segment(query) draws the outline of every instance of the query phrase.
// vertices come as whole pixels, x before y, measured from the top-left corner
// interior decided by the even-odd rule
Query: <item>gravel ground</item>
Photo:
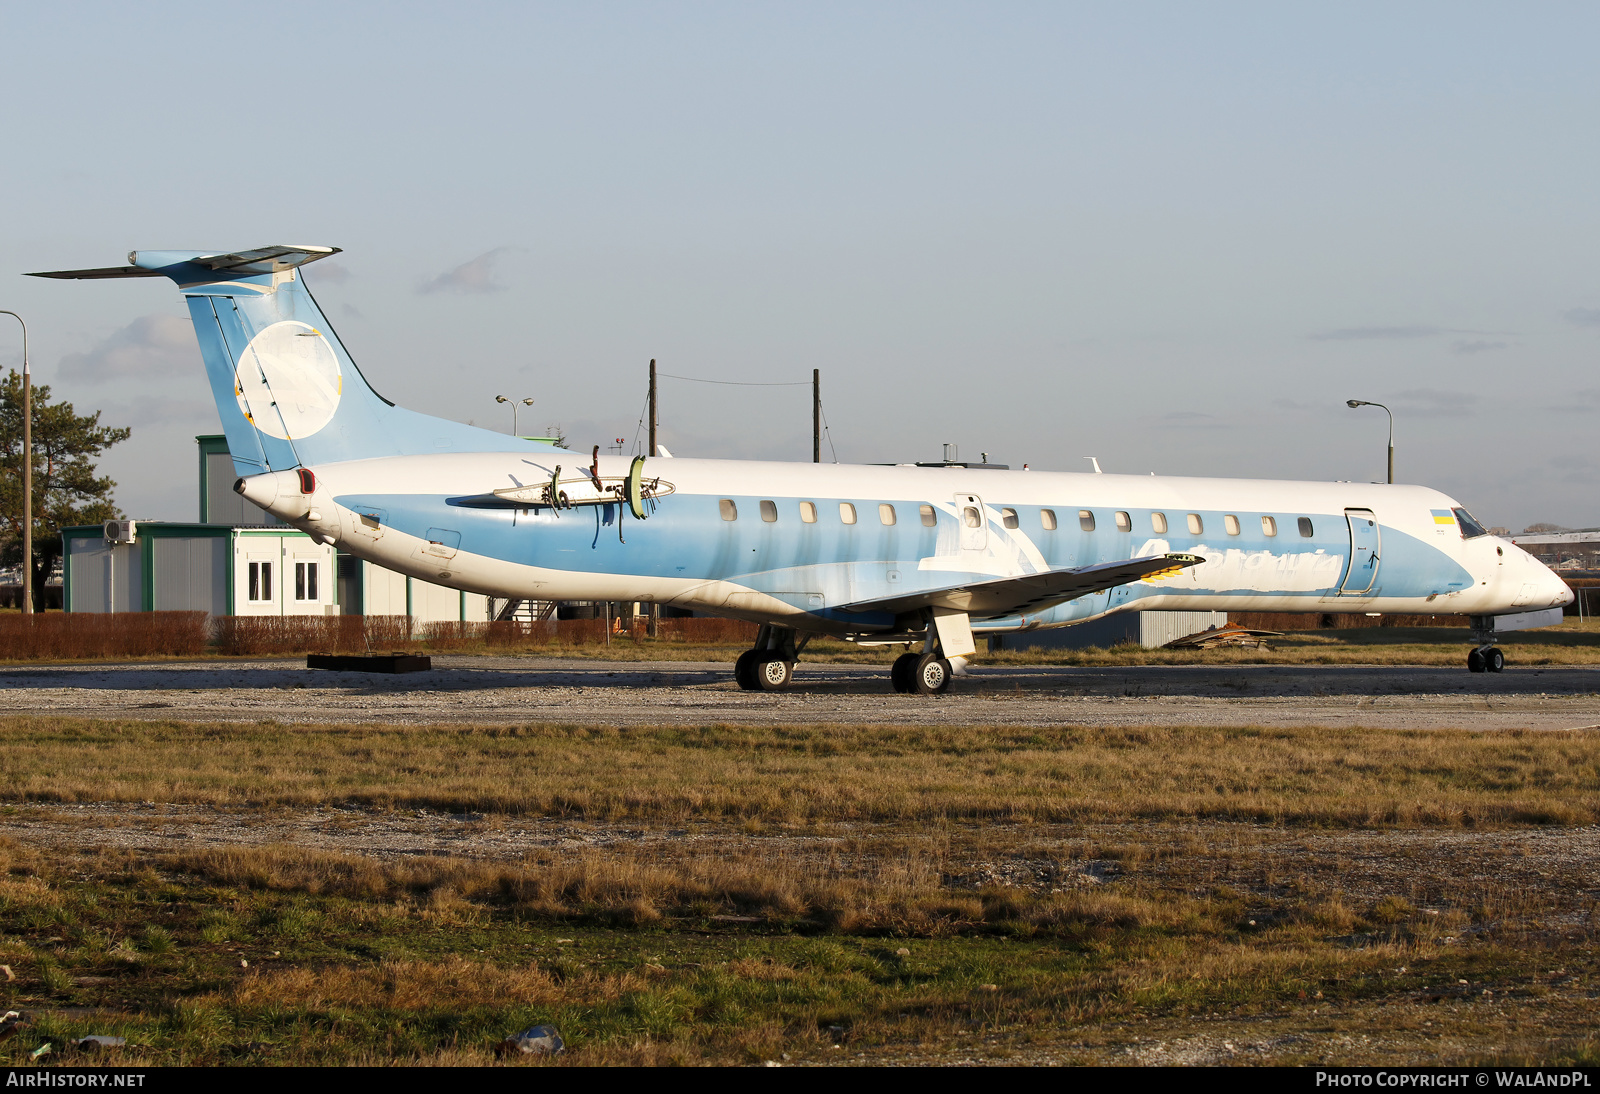
[[[732,682],[729,664],[702,662],[615,663],[576,659],[437,656],[432,671],[397,676],[307,670],[302,659],[8,666],[0,669],[0,686],[13,691],[12,711],[70,716],[303,723],[389,722],[394,724],[556,722],[570,724],[859,724],[1158,725],[1362,726],[1387,728],[1570,729],[1600,724],[1600,666],[1509,667],[1503,674],[1472,674],[1457,668],[1374,666],[1151,666],[1112,668],[1037,666],[977,667],[944,697],[899,696],[889,690],[886,665],[801,664],[792,690],[776,694],[741,692]]]

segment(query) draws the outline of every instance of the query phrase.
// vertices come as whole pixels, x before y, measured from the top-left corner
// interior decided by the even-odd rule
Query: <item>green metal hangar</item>
[[[199,610],[214,615],[410,615],[416,622],[489,620],[489,598],[420,581],[343,554],[255,508],[231,490],[236,476],[222,436],[199,436],[199,523],[111,521],[104,525],[63,528],[64,608],[72,612],[105,612]]]

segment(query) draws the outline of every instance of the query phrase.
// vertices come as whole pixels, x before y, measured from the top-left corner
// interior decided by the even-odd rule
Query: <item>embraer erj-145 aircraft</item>
[[[1421,486],[1006,471],[955,466],[856,466],[676,458],[585,455],[398,408],[370,388],[305,286],[299,267],[338,251],[337,247],[275,246],[241,252],[139,251],[123,267],[38,274],[58,278],[169,277],[185,293],[243,497],[324,542],[389,569],[442,585],[508,599],[651,601],[760,623],[756,645],[739,658],[734,676],[746,690],[781,690],[811,635],[921,646],[894,662],[895,690],[927,694],[944,691],[978,636],[1069,625],[1127,609],[1465,614],[1474,626],[1473,672],[1502,670],[1494,631],[1555,622],[1573,595],[1552,571],[1505,539],[1489,534],[1453,498]]]

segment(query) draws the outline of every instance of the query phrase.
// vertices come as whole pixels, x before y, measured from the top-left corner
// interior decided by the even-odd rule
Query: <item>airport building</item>
[[[254,507],[231,489],[237,476],[223,436],[199,436],[199,522],[112,521],[103,526],[63,528],[63,607],[70,612],[107,612],[197,610],[214,615],[409,615],[417,622],[489,620],[490,598],[417,580],[336,551]]]

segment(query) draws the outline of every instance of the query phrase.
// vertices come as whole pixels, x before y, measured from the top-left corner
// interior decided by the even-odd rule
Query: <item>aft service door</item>
[[[1358,595],[1368,593],[1375,585],[1380,559],[1380,530],[1373,513],[1364,509],[1346,509],[1351,545],[1350,562],[1340,589],[1341,595]]]
[[[960,548],[964,551],[983,551],[987,545],[987,521],[983,503],[977,495],[957,494],[954,499],[957,510]]]

